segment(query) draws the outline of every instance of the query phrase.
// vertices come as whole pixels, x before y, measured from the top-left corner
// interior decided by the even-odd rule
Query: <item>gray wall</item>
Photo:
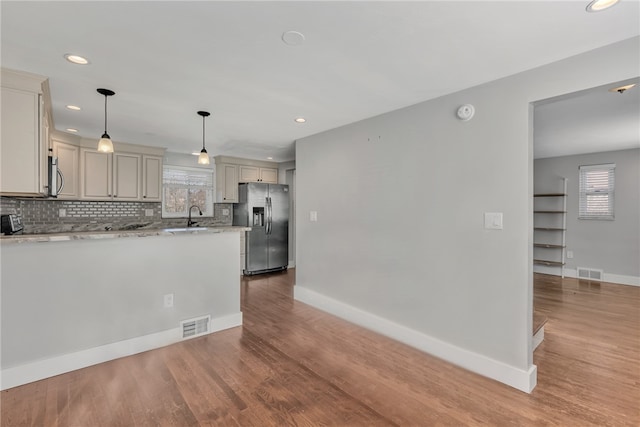
[[[536,194],[559,190],[558,183],[562,177],[568,178],[567,219],[566,239],[567,249],[574,252],[574,259],[566,259],[566,267],[570,269],[581,267],[603,269],[604,273],[640,277],[640,149],[634,149],[599,153],[539,159],[534,161],[534,185]],[[578,220],[578,193],[578,166],[583,165],[602,164],[615,162],[615,217],[614,221],[590,220]]]
[[[638,37],[533,70],[299,140],[296,147],[297,203],[297,285],[458,347],[525,371],[531,367],[533,176],[532,137],[532,102],[640,75]],[[483,212],[504,212],[504,230],[483,230]],[[474,104],[477,115],[468,123],[457,120],[454,112],[464,103]],[[309,211],[318,211],[318,222],[310,222]]]
[[[213,319],[240,313],[239,236],[237,232],[212,234],[138,237],[34,243],[3,244],[1,255],[2,311],[1,358],[2,370],[75,352],[180,327],[180,321],[210,314]],[[174,293],[174,308],[163,308],[163,294]]]

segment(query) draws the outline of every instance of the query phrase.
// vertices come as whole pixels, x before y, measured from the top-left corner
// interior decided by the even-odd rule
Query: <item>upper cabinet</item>
[[[238,184],[249,182],[278,183],[278,167],[277,163],[224,156],[215,156],[216,173],[216,202],[221,203],[236,203],[238,200]]]
[[[96,141],[82,138],[78,138],[76,143],[68,142],[71,138],[57,132],[53,137],[54,155],[58,156],[58,165],[64,177],[65,185],[58,197],[69,199],[158,202],[162,200],[162,170],[164,149],[128,144],[114,143],[115,152],[110,154],[96,151]]]
[[[58,169],[62,175],[62,188],[58,194],[58,198],[65,199],[74,199],[78,198],[80,193],[79,186],[79,172],[80,150],[78,146],[54,137],[52,138],[53,150],[53,155],[58,158]]]
[[[46,195],[47,175],[47,158],[49,145],[48,136],[48,128],[51,123],[50,114],[50,105],[47,79],[42,76],[10,70],[2,69],[0,90],[1,106],[0,171],[0,193],[4,195],[24,196]]]
[[[162,188],[163,156],[142,155],[142,195],[143,201],[157,202],[162,200]]]
[[[243,183],[250,182],[254,182],[277,183],[278,173],[277,167],[267,167],[245,166],[240,165],[239,168],[239,182]]]
[[[162,169],[163,157],[158,155],[119,151],[118,148],[112,155],[99,152],[93,148],[81,148],[81,160],[80,165],[81,189],[80,198],[90,200],[140,201],[149,202],[157,202],[162,200]]]

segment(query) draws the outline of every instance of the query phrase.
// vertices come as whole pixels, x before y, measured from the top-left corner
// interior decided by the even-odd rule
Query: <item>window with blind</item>
[[[177,166],[165,165],[163,169],[163,191],[162,216],[167,218],[178,217],[188,217],[189,209],[191,206],[196,205],[202,210],[203,216],[213,217],[213,197],[214,191],[213,170],[207,169],[192,168]],[[195,208],[193,214],[197,215]]]
[[[603,164],[599,165],[579,166],[579,219],[589,219],[610,220],[614,220],[614,202],[615,164]]]

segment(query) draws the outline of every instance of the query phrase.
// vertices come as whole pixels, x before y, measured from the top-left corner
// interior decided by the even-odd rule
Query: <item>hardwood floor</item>
[[[544,341],[533,355],[538,368],[538,387],[529,395],[472,373],[292,300],[293,271],[242,280],[242,306],[245,326],[182,342],[168,347],[94,366],[1,392],[1,426],[216,426],[220,425],[261,426],[385,426],[484,425],[639,426],[640,420],[640,288],[620,285],[599,284],[541,275],[535,277],[535,309],[547,318]]]

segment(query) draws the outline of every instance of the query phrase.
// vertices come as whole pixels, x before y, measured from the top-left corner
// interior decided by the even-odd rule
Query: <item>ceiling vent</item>
[[[587,280],[603,281],[603,270],[599,269],[594,269],[581,267],[577,267],[577,275],[578,279]]]
[[[207,315],[199,318],[187,320],[181,322],[182,336],[183,339],[191,338],[209,333],[211,316]]]

